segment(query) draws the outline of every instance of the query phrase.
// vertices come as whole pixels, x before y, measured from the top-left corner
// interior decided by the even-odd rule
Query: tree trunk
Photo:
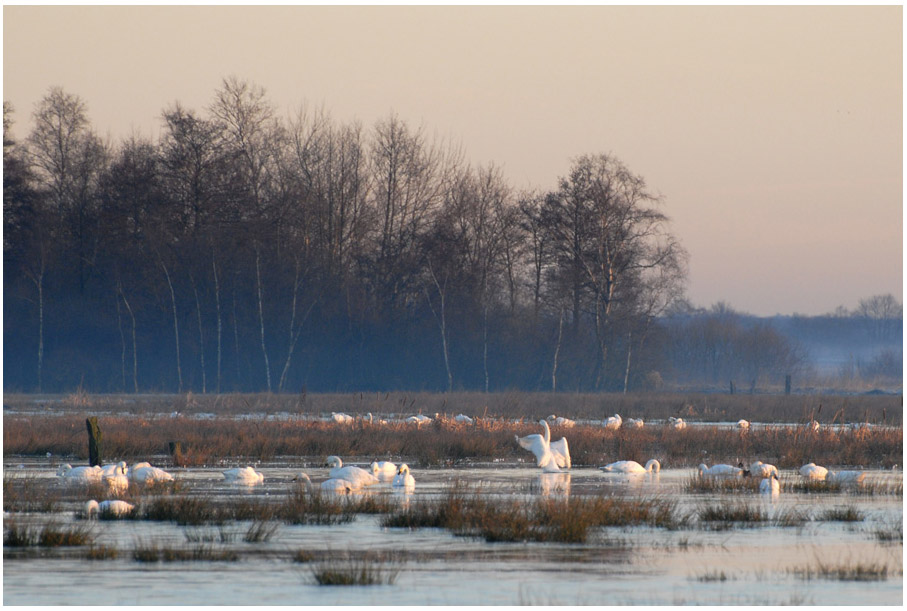
[[[431,299],[426,288],[425,291],[429,306],[439,323],[442,342],[442,347],[448,383],[448,392],[452,392],[452,373],[450,367],[446,325],[445,291],[441,286],[430,264],[428,268],[440,298],[440,318],[431,303]]]
[[[200,362],[202,377],[202,393],[205,394],[207,392],[206,387],[206,378],[205,355],[202,318],[200,304],[197,287],[193,279],[190,274],[190,280],[192,284],[195,299],[199,334]]]
[[[169,272],[166,266],[160,258],[159,261],[165,273],[170,291],[175,335],[176,351],[176,364],[178,376],[178,392],[182,393],[183,384],[180,355],[180,346],[178,320],[174,290]]]
[[[217,335],[217,350],[216,383],[216,393],[220,394],[221,388],[222,347],[222,321],[220,301],[220,295],[219,280],[217,270],[215,253],[212,253],[212,263],[214,279],[215,295]]]
[[[632,329],[628,331],[628,337],[627,356],[625,374],[623,389],[623,393],[626,394],[628,390],[628,382],[631,364],[632,344]]]
[[[261,344],[264,360],[267,384],[267,389],[269,393],[272,391],[270,368],[268,355],[265,340],[265,330],[263,312],[263,308],[262,287],[260,271],[260,253],[256,248],[256,270],[257,286],[258,306],[261,340]]]
[[[560,314],[558,330],[558,336],[554,355],[552,371],[552,392],[556,392],[557,388],[557,384],[556,377],[557,373],[559,352],[561,347],[562,336],[564,315],[564,308],[562,308]]]
[[[102,466],[101,455],[101,442],[102,436],[96,415],[86,419],[86,425],[88,434],[89,454],[89,466]]]

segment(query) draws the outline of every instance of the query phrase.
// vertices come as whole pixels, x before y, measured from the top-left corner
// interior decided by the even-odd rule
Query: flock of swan
[[[367,469],[351,465],[344,466],[340,456],[328,456],[325,465],[330,469],[328,478],[318,484],[320,491],[336,494],[350,494],[380,483],[390,483],[395,490],[412,492],[416,486],[407,464],[396,465],[388,461],[373,461]],[[114,465],[74,467],[64,463],[56,474],[67,482],[104,483],[110,493],[117,495],[125,492],[131,483],[142,485],[173,481],[171,474],[146,462],[129,465],[122,461]],[[550,424],[567,428],[575,426],[575,421],[553,414],[539,421],[543,432],[515,438],[520,447],[533,453],[542,474],[553,474],[572,467],[568,443],[565,437],[552,442]],[[698,465],[699,477],[761,477],[760,492],[774,496],[780,492],[779,473],[776,466],[757,461],[747,466],[740,463],[736,466],[726,464]],[[850,470],[833,471],[809,462],[799,469],[799,475],[808,480],[835,483],[862,483],[865,477],[864,471]],[[620,474],[659,474],[661,463],[653,458],[644,465],[632,460],[621,460],[599,467],[602,472]],[[85,514],[90,517],[99,513],[107,513],[117,516],[128,514],[134,507],[123,500],[107,500],[99,502],[92,500],[86,504]],[[227,469],[222,472],[225,481],[245,485],[261,484],[265,476],[250,466]],[[604,419],[602,426],[608,430],[622,427],[639,428],[644,426],[643,420],[630,418],[625,421],[618,413]],[[314,484],[307,474],[300,472],[293,480],[313,490]],[[680,430],[688,426],[681,417],[669,417],[667,426]],[[419,414],[404,421],[419,426],[432,422],[431,418]],[[332,421],[339,423],[351,423],[356,419],[346,414],[332,412]],[[462,413],[453,419],[459,423],[471,424],[474,420]],[[750,428],[750,422],[740,419],[735,426],[743,432]],[[813,420],[806,428],[818,431],[818,423]],[[371,413],[365,418],[370,422],[375,422]]]
[[[551,441],[549,422],[555,420],[554,415],[539,421],[544,433],[515,438],[521,447],[532,452],[536,458],[536,463],[543,473],[556,473],[565,468],[570,469],[570,459],[567,438],[562,438],[556,442]],[[699,464],[698,471],[700,477],[748,477],[761,478],[759,493],[777,496],[780,492],[779,472],[776,466],[758,460],[747,467],[740,463],[736,466],[725,464],[715,464],[710,467],[705,464]],[[800,475],[809,480],[836,483],[862,483],[866,472],[855,470],[830,471],[826,468],[809,463],[799,469]],[[661,468],[660,461],[651,458],[644,466],[633,460],[620,460],[598,468],[604,472],[628,474],[658,474]],[[604,419],[603,427],[615,429],[626,425],[619,414]],[[687,426],[681,418],[670,417],[667,425],[681,430]],[[751,424],[742,418],[736,425],[742,431],[748,430]],[[633,422],[632,427],[642,426],[642,420],[627,419],[627,423]],[[807,426],[812,430],[816,430],[814,421]]]

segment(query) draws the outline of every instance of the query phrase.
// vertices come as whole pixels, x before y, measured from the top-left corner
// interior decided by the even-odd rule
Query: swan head
[[[85,513],[86,517],[90,519],[92,516],[92,514],[99,514],[99,503],[95,500],[89,500],[85,505]]]
[[[657,473],[660,471],[661,466],[658,460],[654,459],[650,459],[645,465],[646,471]]]
[[[342,467],[342,460],[337,456],[329,456],[326,460],[326,466],[333,468],[338,468]]]
[[[397,473],[403,475],[401,474],[405,474],[409,473],[409,468],[407,464],[401,464],[398,468]]]
[[[57,472],[58,477],[59,476],[63,476],[72,470],[72,466],[67,463],[60,466]]]
[[[299,472],[292,480],[304,485],[307,489],[311,489],[312,483],[310,478],[305,472]]]
[[[699,471],[701,475],[708,471],[708,467],[704,464],[700,464],[698,468]]]

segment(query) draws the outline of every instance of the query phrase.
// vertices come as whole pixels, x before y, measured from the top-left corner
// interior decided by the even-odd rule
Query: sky
[[[674,233],[690,254],[687,296],[694,305],[707,307],[719,301],[756,315],[829,313],[839,306],[854,309],[861,298],[888,293],[903,296],[903,19],[901,6],[850,7],[840,6],[572,6],[289,6],[255,7],[227,6],[5,6],[3,10],[3,99],[15,107],[13,136],[26,138],[35,104],[55,85],[85,100],[93,129],[115,143],[133,133],[159,138],[161,112],[178,100],[182,106],[204,112],[225,77],[234,76],[263,87],[279,111],[291,115],[302,105],[323,106],[338,123],[360,121],[366,128],[393,112],[412,126],[460,144],[468,162],[500,166],[513,188],[553,189],[578,155],[604,153],[614,155],[661,196]]]

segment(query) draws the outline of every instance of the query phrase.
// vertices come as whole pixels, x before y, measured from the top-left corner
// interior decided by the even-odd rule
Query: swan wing
[[[561,439],[550,444],[550,450],[556,461],[559,468],[571,468],[571,461],[568,444],[566,438],[561,438]]]

